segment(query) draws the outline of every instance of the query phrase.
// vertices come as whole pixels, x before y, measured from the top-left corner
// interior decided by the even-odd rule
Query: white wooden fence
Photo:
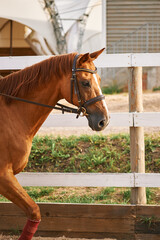
[[[129,53],[127,54],[101,54],[98,59],[94,60],[95,65],[99,68],[126,67],[133,67],[142,66],[147,67],[156,66],[160,66],[160,53],[145,53],[135,54]],[[12,70],[21,69],[46,59],[50,57],[51,56],[19,56],[15,57],[0,57],[0,70]]]
[[[17,175],[17,178],[23,186],[64,186],[105,187],[160,187],[160,174],[150,173],[97,173],[41,173],[21,173]],[[95,65],[100,68],[111,67],[119,67],[156,66],[160,66],[160,53],[147,53],[143,54],[113,54],[109,55],[103,54],[95,61]],[[160,126],[160,112],[146,112],[144,113],[133,112],[129,113],[112,113],[111,117],[110,126],[115,126],[144,127],[142,126],[155,127]],[[45,59],[50,56],[27,56],[25,57],[0,57],[0,70],[9,70],[21,69],[25,67],[33,64]],[[82,126],[86,125],[86,121],[80,119]],[[71,115],[67,115],[69,119]],[[55,116],[54,117],[59,117],[59,115]],[[54,116],[49,116],[51,118]]]
[[[64,187],[160,187],[160,173],[105,173],[47,173],[43,172],[45,173],[22,173],[17,175],[17,178],[20,183],[24,186],[41,186]]]
[[[159,126],[160,128],[160,112],[146,112],[142,113],[134,112],[131,113],[124,112],[120,113],[110,113],[110,122],[108,126],[121,127],[140,127],[138,126],[147,127],[155,127]],[[49,115],[49,116],[42,126],[45,127],[63,127],[65,124],[65,127],[87,127],[88,125],[88,120],[85,118],[80,118],[77,120],[75,115],[73,114],[65,114],[64,116],[60,114],[55,114],[53,115]]]

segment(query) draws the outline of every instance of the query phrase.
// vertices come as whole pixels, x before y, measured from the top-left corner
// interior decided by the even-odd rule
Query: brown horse
[[[39,106],[31,103],[31,101],[48,105],[55,106],[58,101],[63,98],[77,106],[78,106],[77,114],[79,115],[81,111],[88,119],[90,128],[97,131],[103,130],[107,126],[109,117],[107,107],[99,86],[100,82],[100,78],[96,71],[93,61],[102,53],[103,49],[93,53],[75,55],[77,53],[55,56],[41,62],[0,79],[0,100],[1,104],[0,125],[0,193],[18,206],[24,211],[28,219],[19,240],[30,240],[36,231],[41,218],[39,207],[29,196],[14,176],[23,170],[27,163],[31,148],[33,138],[36,133],[49,114],[52,109],[47,107]],[[30,102],[16,101],[20,99],[24,99]]]

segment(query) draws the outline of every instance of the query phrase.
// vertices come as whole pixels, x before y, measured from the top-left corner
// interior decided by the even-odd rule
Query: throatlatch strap
[[[73,105],[73,89],[74,79],[72,77],[71,81],[71,85],[70,89],[71,93],[70,96],[71,94],[71,102]]]

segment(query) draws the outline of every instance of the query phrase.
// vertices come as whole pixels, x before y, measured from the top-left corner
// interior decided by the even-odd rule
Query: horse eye
[[[90,82],[91,81],[82,81],[81,83],[83,87],[91,87]]]

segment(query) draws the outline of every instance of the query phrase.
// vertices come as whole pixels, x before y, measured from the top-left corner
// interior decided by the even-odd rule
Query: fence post
[[[144,173],[145,173],[145,155],[144,134],[144,128],[142,127],[130,127],[130,154],[131,168],[131,172]],[[132,112],[142,112],[143,110],[142,89],[142,67],[133,67],[135,68],[130,68],[130,76],[128,90],[129,88],[129,111]],[[146,204],[146,191],[144,187],[138,187],[136,188],[132,188],[131,191],[131,204]]]

